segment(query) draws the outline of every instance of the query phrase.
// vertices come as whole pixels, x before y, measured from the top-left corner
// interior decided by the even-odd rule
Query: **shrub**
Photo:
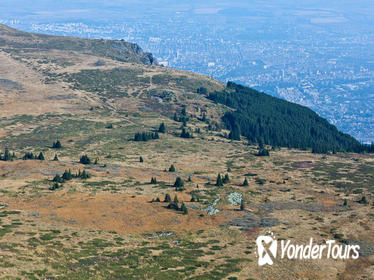
[[[10,153],[8,149],[9,148],[5,148],[4,155],[2,156],[0,152],[0,160],[5,161],[12,161],[15,157],[14,151],[13,154]]]
[[[169,169],[169,172],[175,172],[176,169],[175,168],[173,164],[172,164]]]
[[[44,156],[42,152],[40,152],[37,158],[39,160],[45,160]]]
[[[26,152],[22,159],[25,160],[31,160],[36,158],[32,152]]]
[[[183,138],[188,138],[186,139],[190,138],[194,138],[193,137],[192,133],[191,133],[184,128],[183,127],[180,137]]]
[[[166,207],[169,209],[177,210],[178,212],[179,208],[178,204],[173,203],[175,202],[170,202],[168,206]]]
[[[57,174],[58,175],[55,175],[54,179],[53,177],[53,182],[60,183],[62,183],[64,181],[61,177],[61,176]]]
[[[52,148],[57,149],[61,149],[62,147],[61,143],[58,139],[56,142],[53,142]]]
[[[177,177],[175,182],[173,186],[178,190],[183,188],[184,186],[184,181],[179,177]]]
[[[164,123],[161,123],[159,127],[158,132],[163,133],[167,132],[166,131],[166,128]]]
[[[81,156],[79,163],[80,162],[81,164],[85,164],[86,165],[91,163],[91,162],[90,158],[86,155],[85,155]]]
[[[63,186],[58,184],[59,183],[54,183],[53,185],[49,187],[49,190],[55,190],[60,188],[61,187]]]
[[[155,133],[149,132],[150,133],[143,132],[141,133],[139,132],[134,135],[134,141],[145,141],[145,142],[152,139],[159,139],[159,136],[158,132],[153,132]]]
[[[260,149],[258,153],[255,155],[260,156],[269,156],[270,154],[269,155],[269,150],[265,149]]]
[[[363,204],[367,204],[368,203],[366,197],[367,196],[362,196],[362,197],[358,202],[358,203]]]

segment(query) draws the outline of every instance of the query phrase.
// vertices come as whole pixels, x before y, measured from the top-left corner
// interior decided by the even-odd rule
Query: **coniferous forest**
[[[336,127],[310,109],[300,105],[289,102],[232,82],[228,82],[225,92],[218,92],[210,93],[208,98],[217,103],[223,104],[233,109],[225,113],[222,119],[227,128],[231,130],[230,134],[230,138],[234,140],[239,140],[240,135],[247,137],[250,143],[263,143],[269,145],[293,148],[305,149],[312,148],[313,152],[318,153],[335,152],[339,151],[360,152],[367,148],[361,145],[356,139],[349,135],[338,131]]]

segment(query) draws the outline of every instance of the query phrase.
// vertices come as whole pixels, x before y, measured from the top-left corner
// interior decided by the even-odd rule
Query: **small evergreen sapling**
[[[185,204],[183,203],[182,203],[180,208],[184,215],[188,214],[188,210]]]
[[[221,176],[221,174],[219,174],[217,175],[216,184],[215,185],[220,187],[223,186],[223,180]]]

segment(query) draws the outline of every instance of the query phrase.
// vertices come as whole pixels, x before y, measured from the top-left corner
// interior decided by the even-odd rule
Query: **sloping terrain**
[[[112,52],[113,42],[48,36],[23,33],[0,26],[0,186],[0,279],[302,279],[371,279],[373,274],[374,218],[373,211],[374,189],[374,159],[372,154],[339,153],[331,155],[312,154],[309,150],[263,147],[270,150],[270,156],[258,156],[259,147],[244,140],[230,140],[221,120],[222,115],[234,109],[207,99],[205,92],[225,92],[226,86],[208,77],[161,67],[143,61],[144,53],[130,51],[132,60],[125,60],[127,54]],[[311,237],[319,243],[334,238],[340,243],[361,242],[362,254],[358,260],[337,260],[303,261],[281,260],[272,266],[258,267],[255,242],[257,236],[271,230],[279,240],[288,239],[305,244]],[[137,133],[142,134],[141,141],[134,141]]]

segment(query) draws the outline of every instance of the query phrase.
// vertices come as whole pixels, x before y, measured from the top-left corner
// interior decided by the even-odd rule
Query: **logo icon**
[[[256,243],[258,252],[258,262],[259,266],[262,266],[266,264],[271,265],[273,264],[277,254],[277,241],[271,232],[271,236],[260,236],[256,239]]]

